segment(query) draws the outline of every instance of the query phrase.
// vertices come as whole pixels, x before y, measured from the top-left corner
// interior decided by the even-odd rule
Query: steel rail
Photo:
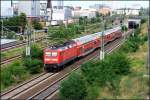
[[[18,85],[18,86],[7,91],[1,94],[1,99],[8,99],[13,97],[26,90],[32,87],[42,81],[46,80],[48,78],[53,76],[55,74],[53,73],[43,73],[37,76],[38,77],[33,78],[28,81],[27,81],[22,84]]]
[[[96,53],[95,52],[93,53],[92,54],[84,58],[82,62],[79,61],[75,63],[76,64],[76,63],[79,63],[79,65],[78,66],[80,66],[83,62],[85,62],[84,60],[86,60],[87,61],[87,59],[85,58],[90,57],[89,59],[91,59],[91,57],[90,56]],[[109,52],[112,52],[113,51],[113,49],[109,49],[110,51]],[[115,49],[120,46],[117,45],[117,47],[115,46]],[[95,58],[95,56],[94,57],[92,56],[92,59]],[[64,75],[68,75],[70,72]],[[56,81],[55,81],[52,84],[56,83]],[[63,79],[62,77],[58,79]],[[31,98],[35,96],[34,94]],[[74,66],[74,64],[70,66]],[[99,54],[98,55],[95,55],[98,56]],[[12,97],[9,97],[12,98]],[[79,62],[80,62],[80,63]],[[73,69],[74,70],[74,69]],[[51,86],[52,86],[52,85]],[[17,94],[16,94],[17,95]],[[37,94],[36,94],[37,95]],[[30,98],[29,98],[30,99]]]
[[[28,97],[29,100],[34,99],[45,99],[49,96],[56,92],[59,88],[59,86],[62,80],[66,79],[68,76],[69,75],[71,75],[69,74],[76,70],[80,68],[81,64],[79,65],[74,69],[70,72],[68,73],[67,73],[60,78],[55,81],[48,86],[46,87],[42,90],[35,94],[29,98]],[[106,53],[110,54],[111,52],[120,46],[121,46],[122,42],[123,42],[123,38],[119,39],[121,40],[115,41],[118,42],[118,41],[120,42],[116,44],[114,48],[113,46],[110,50],[108,45],[107,49],[109,50],[106,50]],[[96,55],[89,59],[87,60],[91,60],[99,56],[100,55],[96,53]]]
[[[8,46],[10,47],[1,48],[1,52],[4,52],[8,50],[22,46],[26,45],[26,42],[22,42],[18,43],[14,45]],[[41,41],[46,37],[41,37],[35,40],[37,42]],[[34,41],[33,39],[32,41]]]

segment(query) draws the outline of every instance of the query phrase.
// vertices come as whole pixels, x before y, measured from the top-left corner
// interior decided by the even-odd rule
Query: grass
[[[18,84],[19,83],[23,82],[23,81],[28,79],[33,76],[33,75],[29,73],[29,72],[22,63],[24,61],[20,60],[16,60],[18,61],[13,61],[13,62],[7,65],[3,65],[8,67],[2,67],[1,72],[1,91],[2,91],[10,87]],[[19,54],[20,52],[20,55],[23,51],[24,49],[25,51],[25,47],[18,47],[20,48],[16,48],[6,51],[7,52],[2,52],[3,57],[1,58],[3,59],[7,57],[11,57]],[[93,31],[99,31],[100,27],[99,29],[98,25],[95,25],[95,27],[91,27],[91,29],[89,33],[93,33]],[[77,37],[83,36],[87,34],[84,33],[82,34],[77,34]],[[43,42],[42,42],[38,45],[42,46],[47,44]],[[48,41],[52,44],[56,41],[50,40]]]
[[[21,46],[23,47],[20,47],[12,49],[9,50],[1,53],[2,57],[1,55],[1,60],[9,58],[15,56],[19,54],[23,54],[21,53],[25,50],[25,46]],[[88,33],[86,32],[85,32],[82,34],[77,34],[76,37],[80,37],[88,34],[92,34],[91,33],[100,31],[100,27],[99,29],[98,25],[99,27],[99,23],[96,23],[92,24],[91,26],[91,24],[86,27],[88,27],[88,31],[87,29]],[[60,39],[56,41],[54,40],[48,40],[48,45],[60,43],[59,42]],[[38,38],[43,36],[44,38],[45,34],[43,33],[35,33],[35,37]],[[46,46],[46,43],[42,42],[38,42],[41,47]],[[93,25],[95,26],[92,26]],[[32,37],[33,39],[33,36]]]
[[[4,91],[9,89],[12,88],[12,87],[17,85],[27,80],[27,79],[31,79],[32,77],[36,76],[44,71],[40,68],[40,70],[39,68],[37,72],[34,71],[34,74],[32,73],[31,72],[32,69],[30,67],[30,70],[27,66],[23,65],[23,61],[21,59],[19,60],[13,61],[11,64],[5,65],[7,67],[2,67],[1,70],[1,74],[0,72],[1,78],[1,83],[0,81],[1,87],[1,91]],[[32,67],[35,68],[35,67],[36,66]],[[38,68],[37,65],[36,68]]]
[[[1,76],[1,91],[12,85],[19,83],[22,81],[23,81],[29,77],[29,75],[28,71],[26,71],[24,66],[23,66],[19,60],[16,61],[12,63],[12,64],[7,67],[3,68],[5,67],[1,68],[1,74],[0,72]]]
[[[140,50],[135,53],[129,54],[128,55],[131,60],[131,66],[132,66],[131,70],[131,74],[127,75],[129,76],[123,77],[121,84],[121,94],[122,92],[121,96],[122,98],[126,98],[128,99],[133,97],[137,99],[145,98],[146,94],[148,91],[148,86],[147,82],[148,80],[142,76],[144,76],[145,73],[146,75],[146,69],[145,67],[146,63],[145,59],[146,61],[146,55],[145,51],[142,51]]]
[[[146,51],[145,53],[146,49],[146,42],[136,53],[129,53],[128,56],[130,58],[131,62],[131,73],[129,75],[122,77],[122,79],[120,85],[120,96],[116,98],[121,99],[145,99],[145,98],[147,95],[149,89],[148,82],[148,78],[143,77],[146,73],[146,69],[145,67],[146,63],[145,59],[146,61]],[[106,88],[102,89],[98,98],[103,98],[112,99],[114,98],[112,92],[108,90],[107,86]],[[144,47],[145,49],[143,49]]]
[[[20,47],[18,48],[14,48],[7,51],[1,52],[2,55],[5,55],[3,56],[1,56],[1,58],[2,60],[7,58],[15,56],[22,53],[25,48],[26,47]]]
[[[148,78],[144,77],[143,76],[147,73],[146,66],[147,61],[146,63],[147,56],[148,44],[146,41],[142,46],[141,44],[139,50],[134,53],[128,53],[127,55],[131,62],[130,62],[132,67],[131,68],[131,73],[129,75],[125,76],[123,76],[120,84],[120,95],[116,98],[119,99],[144,99],[149,95],[147,94],[149,90],[148,80],[149,82]],[[101,90],[100,89],[100,94],[98,98],[112,99],[114,98],[111,91],[108,90],[107,87],[105,88]],[[142,36],[146,35],[146,29],[148,29],[144,27],[146,27],[146,24],[143,24],[141,29],[142,29],[140,34],[144,35]]]

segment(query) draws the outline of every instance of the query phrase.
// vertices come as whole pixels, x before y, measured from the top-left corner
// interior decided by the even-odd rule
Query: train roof
[[[83,44],[93,40],[97,38],[98,37],[102,36],[102,32],[98,32],[93,34],[92,34],[81,37],[80,38],[72,39],[73,41],[82,43]],[[107,29],[109,30],[104,31],[104,35],[107,35],[111,33],[121,29],[121,27],[119,26],[111,29]]]
[[[1,43],[0,44],[3,45],[14,42],[17,42],[17,40],[13,39],[1,39]]]
[[[97,38],[98,36],[99,38],[102,34],[102,32],[98,32],[96,33],[84,36],[79,38],[73,39],[64,43],[63,44],[50,46],[49,48],[52,50],[63,49],[61,50],[66,49],[78,42],[80,42],[82,44],[89,42]],[[118,27],[114,27],[116,28],[109,29],[105,31],[104,30],[104,35],[107,35],[120,29],[122,28]]]
[[[69,40],[71,41],[68,41],[62,44],[50,46],[49,48],[52,50],[62,49],[66,49],[70,47],[71,45],[75,44],[75,41]]]

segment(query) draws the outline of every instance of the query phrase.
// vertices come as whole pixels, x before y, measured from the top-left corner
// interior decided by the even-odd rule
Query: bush
[[[31,59],[30,57],[26,57],[24,60],[24,65],[28,71],[32,74],[34,74],[38,73],[42,71],[43,62],[41,60],[35,59]]]
[[[96,70],[97,66],[96,68],[93,62],[88,62],[84,64],[81,66],[81,68],[82,74],[85,78],[88,83],[91,84],[95,83],[98,76],[99,70]]]
[[[97,20],[97,18],[91,18],[91,23],[95,23]]]
[[[85,82],[81,76],[82,75],[76,74],[78,73],[74,73],[70,75],[67,80],[63,81],[60,86],[60,99],[65,100],[84,100],[85,96],[86,98],[87,92],[87,88],[86,90]]]
[[[78,25],[80,32],[84,32],[85,28],[83,25],[80,25],[79,27]]]
[[[128,53],[129,52],[136,52],[138,49],[139,48],[138,43],[137,43],[130,41],[126,41],[126,43],[122,46],[121,50],[124,52]]]
[[[61,26],[57,28],[49,28],[48,35],[49,33],[49,37],[51,37],[51,38],[60,40],[61,37],[61,40],[65,40],[63,41],[68,40],[74,37],[76,35],[74,34],[79,34],[80,33],[79,29],[76,25],[72,25],[72,24],[67,27],[69,28],[64,27],[66,26]]]
[[[1,74],[1,85],[3,85],[3,88],[11,85],[14,81],[12,77],[12,75],[10,71],[6,71],[8,70],[6,69],[2,71]]]
[[[144,18],[141,19],[141,24],[142,24],[146,23],[146,19]]]
[[[88,92],[86,99],[87,100],[96,100],[99,95],[100,88],[98,86],[94,85],[90,86],[89,86],[87,90]]]
[[[125,55],[124,53],[117,51],[113,53],[114,54],[108,55],[110,56],[105,59],[108,60],[108,61],[110,65],[108,66],[111,66],[113,69],[115,74],[120,75],[118,76],[122,75],[126,75],[129,74],[130,70],[130,64],[129,60]]]
[[[36,59],[44,60],[43,59],[43,49],[39,47],[40,46],[36,44],[32,44],[31,47],[31,58]],[[26,51],[24,50],[22,55],[24,59],[25,56],[26,58]]]
[[[122,31],[127,31],[128,29],[124,24],[121,28]]]
[[[27,71],[26,71],[24,66],[22,66],[20,62],[17,61],[13,63],[5,68],[3,68],[0,74],[1,74],[1,83],[2,89],[3,89],[13,84],[21,81],[28,75]]]
[[[100,61],[99,60],[95,61],[91,61],[86,63],[81,66],[81,72],[89,86],[95,86],[102,87],[106,87],[106,86],[113,92],[115,96],[118,95],[119,95],[119,86],[121,78],[121,76],[129,74],[130,70],[130,64],[128,58],[121,52],[115,52],[114,54],[107,56],[106,57],[104,60]],[[93,96],[93,98],[96,98],[96,91],[95,89]]]
[[[32,24],[33,24],[34,29],[39,30],[43,29],[42,28],[42,26],[37,20],[33,20]]]
[[[39,47],[40,46],[36,44],[32,44],[31,49],[31,57],[35,59],[41,59],[42,61],[43,57],[43,49]]]
[[[141,30],[140,28],[139,28],[135,30],[135,35],[133,36],[131,35],[122,47],[121,50],[127,53],[130,52],[135,52],[139,49],[139,45],[143,44],[144,39],[142,37],[141,38],[139,34]]]

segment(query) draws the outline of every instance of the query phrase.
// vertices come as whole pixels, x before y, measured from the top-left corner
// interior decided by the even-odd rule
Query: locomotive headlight
[[[50,59],[53,61],[58,61],[58,59]]]
[[[50,61],[50,59],[45,59],[45,61]]]

